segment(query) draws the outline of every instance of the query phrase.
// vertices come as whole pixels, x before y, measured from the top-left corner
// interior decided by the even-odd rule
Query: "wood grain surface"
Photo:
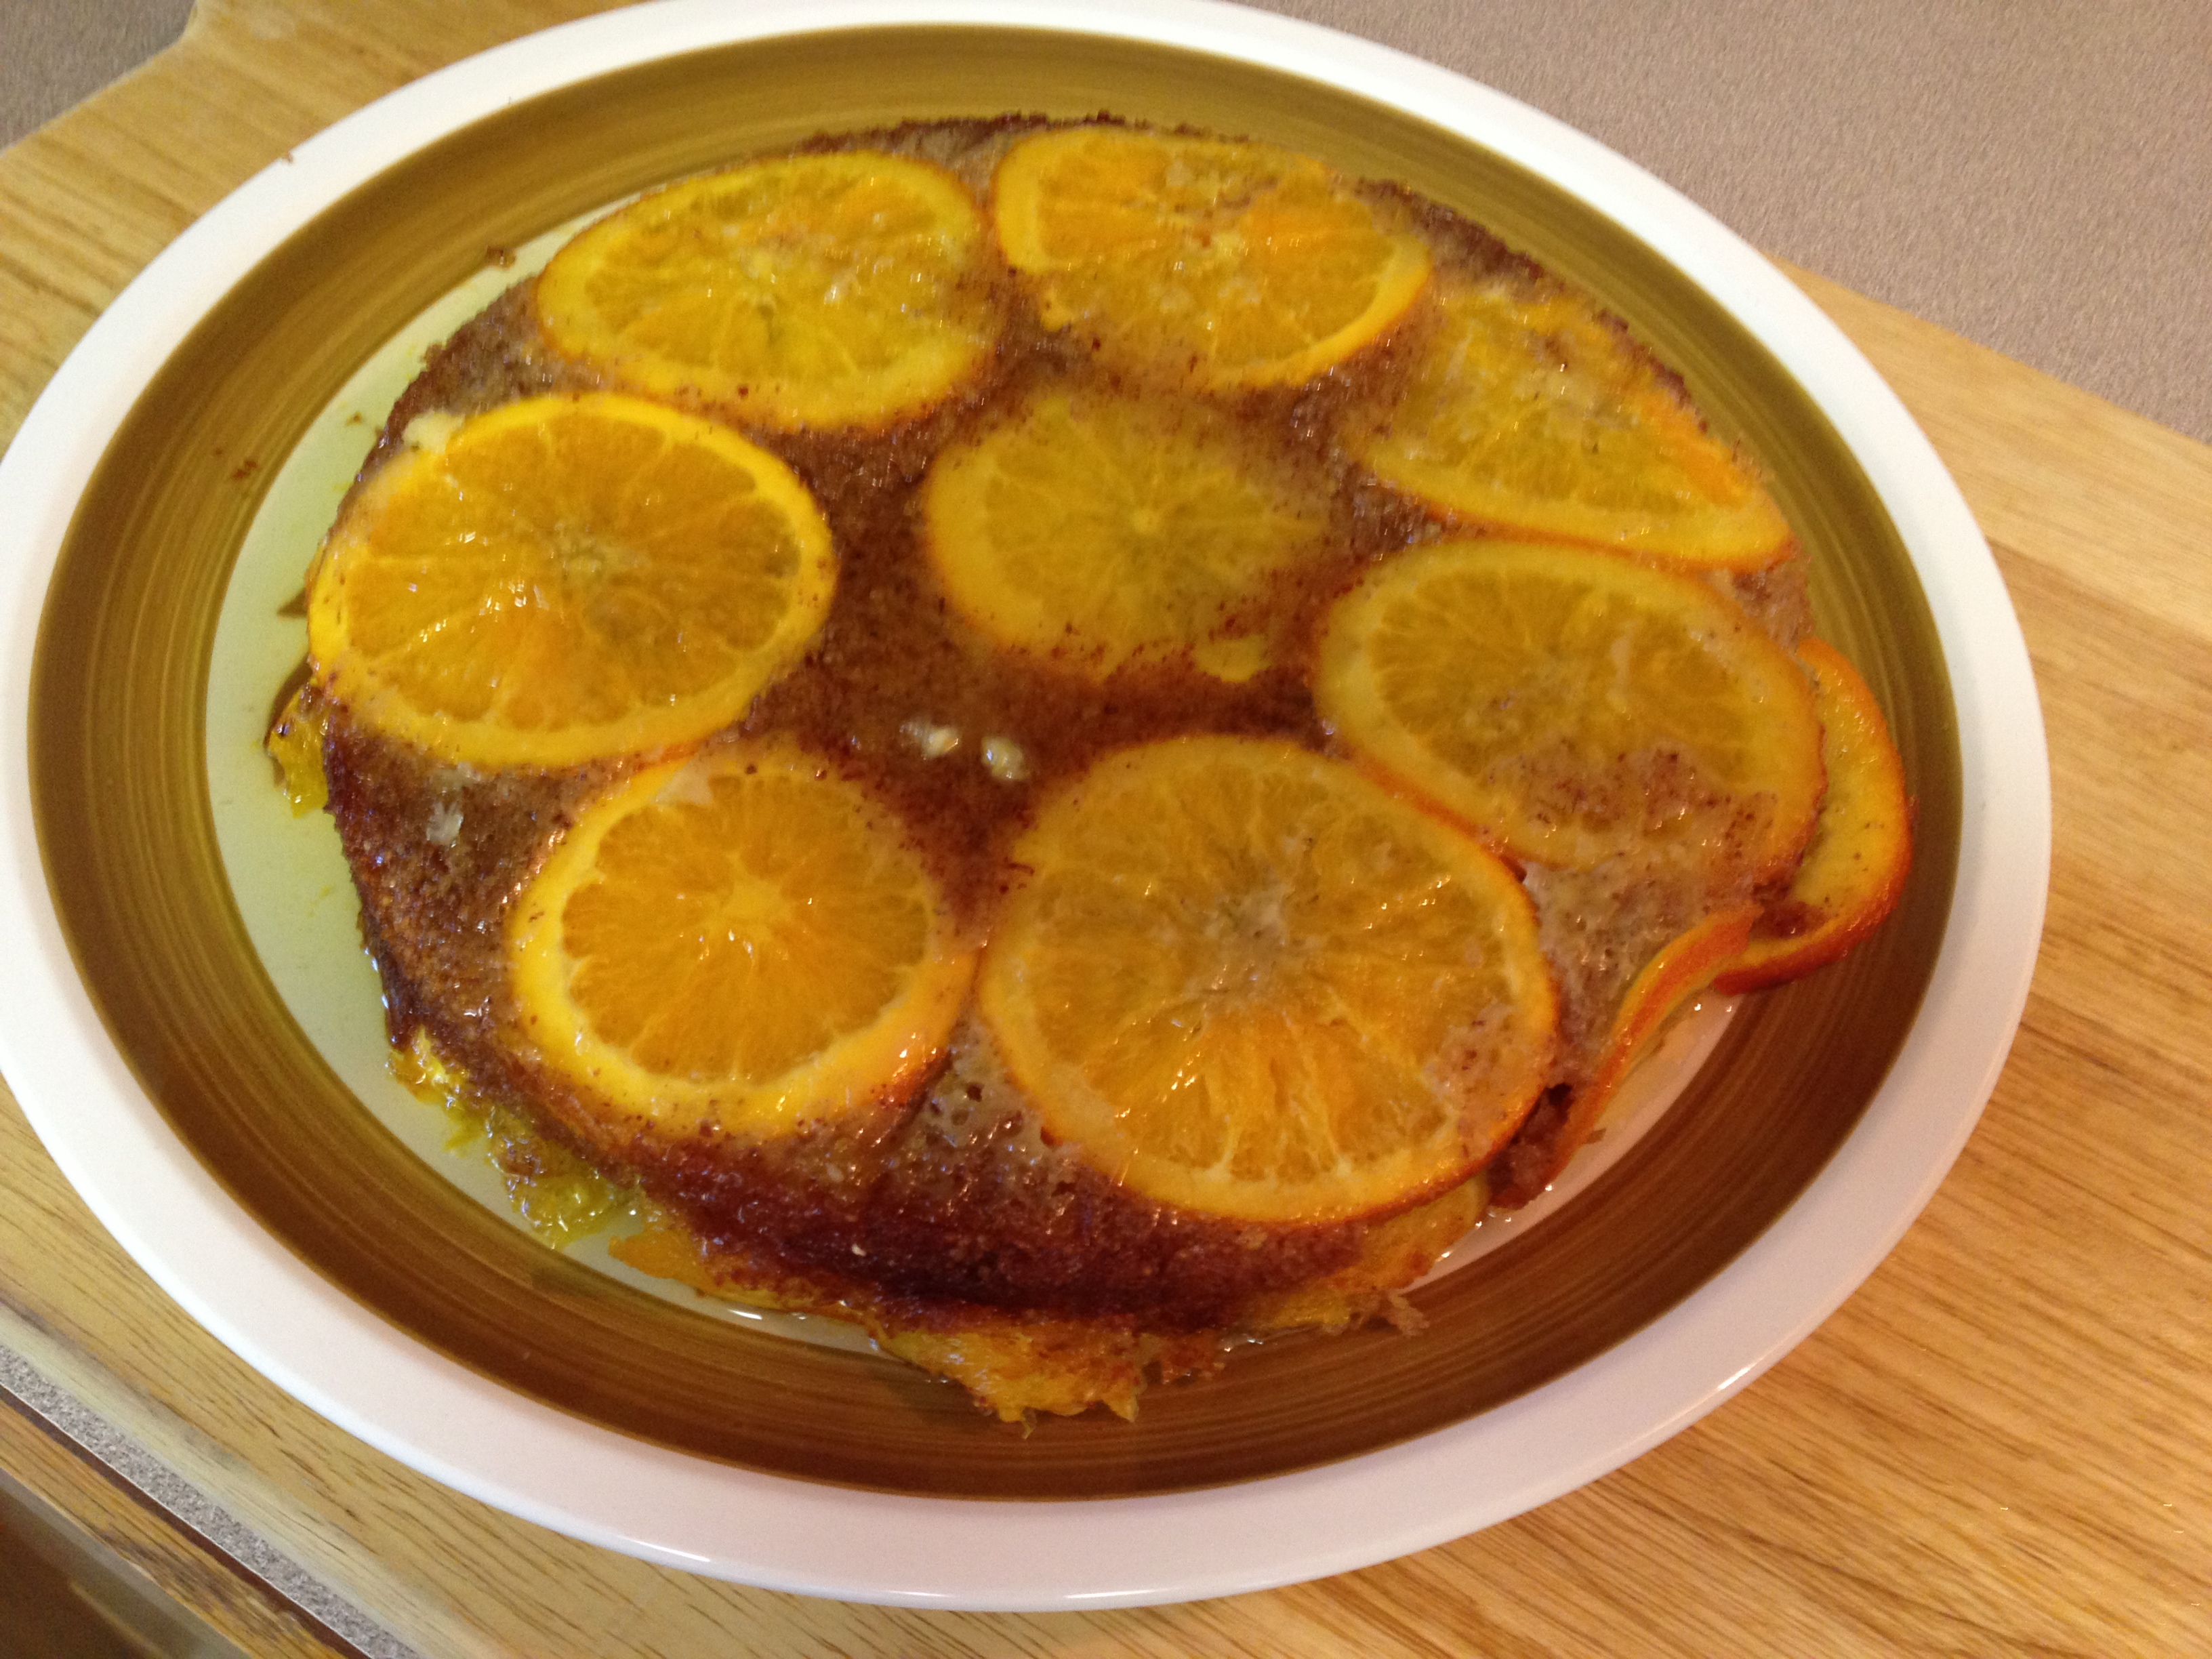
[[[248,1574],[39,1419],[0,1402],[0,1468],[27,1491],[69,1518],[67,1522],[122,1565],[117,1576],[123,1593],[102,1595],[97,1583],[76,1595],[106,1615],[101,1622],[121,1627],[166,1653],[216,1637],[259,1659],[310,1659],[358,1650]],[[130,1599],[127,1586],[140,1577],[150,1580],[191,1617],[166,1617],[158,1597],[148,1601],[160,1613],[149,1617]]]
[[[1397,1563],[1280,1591],[1158,1610],[1036,1616],[957,1615],[858,1607],[722,1585],[573,1543],[443,1490],[326,1425],[238,1362],[167,1301],[92,1219],[0,1089],[0,1338],[424,1655],[1314,1655],[1632,1653],[2177,1655],[2212,1651],[2212,450],[1819,278],[1793,272],[1904,397],[1952,469],[1993,545],[2026,632],[2044,699],[2055,781],[2056,838],[2049,921],[2024,1027],[1982,1125],[1925,1215],[1859,1294],[1745,1395],[1615,1474],[1514,1522]],[[232,186],[341,114],[445,61],[597,7],[574,0],[204,0],[177,47],[0,157],[0,440],[10,435],[70,347],[133,273]],[[206,1601],[185,1553],[148,1548],[137,1559],[184,1600]],[[51,1480],[41,1488],[89,1524],[104,1525],[100,1484]],[[0,1463],[23,1480],[43,1454],[8,1436]]]

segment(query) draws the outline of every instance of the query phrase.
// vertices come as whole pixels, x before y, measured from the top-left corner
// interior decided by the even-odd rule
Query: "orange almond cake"
[[[402,1074],[499,1124],[502,1159],[550,1227],[621,1198],[647,1224],[611,1248],[628,1263],[717,1296],[845,1319],[1004,1417],[1133,1407],[1145,1382],[1212,1370],[1237,1337],[1414,1316],[1400,1294],[1492,1205],[1525,1203],[1563,1169],[1655,1030],[1698,988],[1771,984],[1840,955],[1894,903],[1909,854],[1903,777],[1872,695],[1810,629],[1802,554],[1751,460],[1709,431],[1680,382],[1595,302],[1445,209],[1279,148],[1099,120],[945,122],[827,139],[649,193],[592,225],[446,343],[396,405],[309,574],[310,677],[270,738],[295,775],[319,769],[358,890]]]

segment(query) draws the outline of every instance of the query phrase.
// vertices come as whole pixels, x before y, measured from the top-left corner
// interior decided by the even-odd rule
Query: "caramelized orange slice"
[[[512,908],[507,938],[511,981],[524,1031],[546,1061],[623,1120],[674,1134],[708,1128],[764,1133],[864,1111],[899,1096],[940,1053],[969,987],[974,957],[953,931],[936,887],[899,824],[866,793],[794,749],[724,750],[641,771],[580,817]]]
[[[1225,416],[1197,404],[1056,392],[1035,401],[975,440],[939,455],[923,495],[926,551],[956,609],[998,643],[1097,678],[1135,660],[1182,656],[1224,681],[1242,681],[1270,664],[1282,645],[1267,628],[1267,590],[1274,577],[1322,551],[1328,527],[1328,495],[1304,470],[1251,444]]]
[[[1676,385],[1586,297],[1560,288],[1534,291],[1504,278],[1488,285],[1457,283],[1442,291],[1436,326],[1425,337],[1401,401],[1359,453],[1376,475],[1459,520],[1515,534],[1577,542],[1709,567],[1751,569],[1775,562],[1792,547],[1789,526],[1746,460],[1707,432]]]
[[[1427,282],[1431,260],[1420,239],[1390,227],[1337,175],[1316,160],[1273,147],[1098,125],[1048,132],[1018,143],[1002,161],[994,180],[994,214],[1002,249],[1028,281],[1047,325],[1068,328],[1116,363],[1141,364],[1217,391],[1297,384],[1320,374],[1390,331],[1404,316]]]
[[[1767,878],[1790,870],[1809,837],[1823,787],[1819,718],[1805,672],[1734,605],[1702,581],[1603,553],[1563,546],[1483,540],[1434,543],[1389,558],[1334,607],[1325,625],[1315,691],[1322,715],[1359,756],[1460,817],[1516,858],[1572,869],[1664,845]]]
[[[1746,992],[1800,976],[1842,957],[1883,921],[1899,900],[1911,863],[1911,807],[1901,761],[1874,694],[1847,659],[1825,641],[1812,638],[1798,652],[1815,677],[1829,787],[1812,839],[1787,894],[1762,917],[1744,951],[1715,982],[1726,993]]]
[[[601,395],[526,399],[465,422],[425,416],[412,428],[421,441],[389,462],[351,501],[319,550],[309,589],[309,650],[329,693],[359,720],[451,761],[493,767],[556,767],[696,741],[737,718],[760,690],[799,658],[826,616],[836,578],[830,532],[808,493],[785,464],[727,428],[635,398]]]
[[[778,158],[686,181],[650,194],[586,228],[552,258],[534,289],[535,310],[546,335],[564,351],[607,367],[627,385],[653,394],[703,399],[746,422],[775,428],[882,426],[927,410],[972,377],[996,339],[989,242],[979,205],[951,174],[918,161],[858,151]]]
[[[1327,1221],[1390,1211],[1462,1182],[1510,1137],[1532,1104],[1552,1054],[1557,1003],[1528,900],[1509,870],[1476,842],[1342,765],[1280,741],[1207,737],[1175,739],[1117,752],[1047,798],[1012,854],[1018,877],[983,960],[977,1000],[1012,1076],[1036,1103],[1047,1133],[1146,1196],[1190,1210],[1262,1222]]]

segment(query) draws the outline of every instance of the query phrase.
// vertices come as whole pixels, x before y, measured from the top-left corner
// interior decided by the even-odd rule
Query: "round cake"
[[[719,1296],[842,1318],[1006,1417],[1133,1406],[1146,1382],[1208,1371],[1251,1335],[1415,1317],[1401,1293],[1492,1205],[1524,1204],[1564,1169],[1657,1030],[1698,990],[1758,988],[1833,960],[1888,913],[1909,860],[1909,803],[1879,708],[1844,659],[1813,636],[1802,555],[1750,458],[1707,427],[1680,381],[1595,301],[1438,205],[1273,146],[1114,122],[1005,118],[842,135],[665,187],[599,219],[447,341],[393,409],[309,573],[307,680],[272,732],[271,750],[325,779],[404,1074],[504,1121],[520,1168],[588,1167],[647,1221],[611,1247],[628,1263]]]

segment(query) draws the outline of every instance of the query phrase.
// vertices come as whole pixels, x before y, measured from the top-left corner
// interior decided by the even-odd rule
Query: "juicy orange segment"
[[[1741,956],[1715,981],[1729,993],[1752,990],[1800,976],[1842,957],[1886,919],[1901,896],[1911,863],[1911,805],[1902,763],[1873,692],[1847,659],[1826,641],[1812,638],[1801,644],[1798,653],[1815,676],[1828,788],[1811,842],[1786,895],[1763,916]]]
[[[489,766],[558,766],[696,741],[731,721],[806,647],[830,606],[836,568],[829,531],[808,493],[784,464],[726,428],[633,398],[599,395],[525,399],[461,423],[424,416],[422,441],[387,464],[349,505],[319,552],[308,598],[310,652],[331,694],[361,721],[449,761]]]
[[[1328,528],[1328,499],[1309,473],[1242,439],[1234,423],[1201,405],[1059,392],[1038,399],[974,441],[939,454],[922,495],[927,553],[956,609],[997,643],[1100,678],[1136,659],[1183,655],[1219,678],[1239,682],[1269,665],[1282,643],[1270,633],[1267,590],[1273,577],[1321,552]]]
[[[517,901],[507,927],[507,962],[524,1030],[544,1059],[620,1117],[673,1133],[706,1128],[763,1133],[863,1111],[901,1093],[941,1052],[972,979],[973,953],[954,933],[935,885],[895,819],[861,790],[793,749],[720,750],[641,771],[584,813]]]
[[[1514,533],[1609,547],[1703,566],[1747,569],[1774,563],[1792,545],[1789,525],[1745,460],[1711,434],[1676,388],[1611,325],[1590,299],[1563,289],[1533,292],[1503,280],[1489,285],[1455,283],[1440,294],[1435,329],[1425,339],[1405,393],[1383,425],[1358,447],[1361,459],[1381,477],[1462,520]]]
[[[1477,843],[1343,765],[1280,741],[1205,737],[1146,744],[1110,756],[1047,799],[1011,856],[1019,874],[979,973],[978,1003],[1012,1075],[1035,1103],[1047,1133],[1146,1196],[1188,1209],[1258,1221],[1321,1221],[1384,1212],[1462,1182],[1510,1137],[1532,1104],[1552,1054],[1557,1003],[1528,900],[1510,872]]]
[[[543,330],[564,351],[605,366],[628,385],[654,394],[702,398],[749,422],[773,428],[878,426],[924,411],[974,375],[996,338],[988,239],[979,205],[951,174],[915,160],[861,151],[767,160],[667,187],[615,212],[580,234],[557,253],[537,282],[533,301]]]
[[[1111,126],[1084,126],[1042,134],[1016,145],[1000,163],[994,185],[994,216],[1006,257],[1027,278],[1046,324],[1072,329],[1115,362],[1148,365],[1214,390],[1296,385],[1316,376],[1388,332],[1402,319],[1427,282],[1431,258],[1420,239],[1389,227],[1332,171],[1315,160],[1263,144],[1219,141]]]
[[[1610,555],[1558,545],[1459,539],[1432,544],[1389,559],[1334,608],[1325,624],[1314,692],[1323,717],[1361,757],[1460,817],[1516,858],[1571,869],[1664,846],[1742,864],[1759,879],[1789,870],[1808,838],[1823,789],[1820,722],[1805,672],[1734,605],[1702,582]]]

